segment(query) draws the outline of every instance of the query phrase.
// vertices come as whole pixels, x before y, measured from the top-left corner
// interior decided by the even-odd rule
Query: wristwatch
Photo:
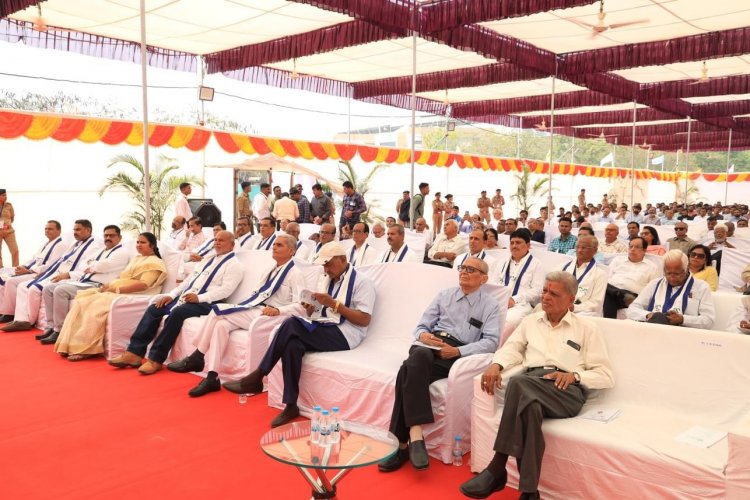
[[[581,382],[581,378],[579,374],[577,372],[573,372],[574,380],[575,378],[575,383],[577,384]]]

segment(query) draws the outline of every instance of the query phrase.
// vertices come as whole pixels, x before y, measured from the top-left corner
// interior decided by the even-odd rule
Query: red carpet
[[[278,410],[268,408],[266,395],[259,395],[240,406],[235,395],[224,391],[193,400],[186,393],[199,379],[192,375],[163,371],[147,378],[130,369],[117,370],[107,365],[103,358],[71,363],[54,353],[51,346],[42,346],[32,338],[35,332],[0,333],[0,379],[5,384],[0,393],[0,497],[32,499],[80,499],[147,495],[178,499],[246,499],[250,498],[297,499],[309,498],[309,488],[296,469],[273,461],[259,450],[259,440]],[[393,474],[383,475],[373,466],[352,471],[339,485],[340,499],[427,498],[462,498],[457,485],[471,477],[466,456],[464,467],[448,466],[433,460],[429,471],[418,473],[408,465]],[[517,498],[518,493],[509,489],[491,497],[500,500]]]

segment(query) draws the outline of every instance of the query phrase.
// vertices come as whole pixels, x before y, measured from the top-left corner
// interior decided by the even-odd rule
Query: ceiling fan
[[[643,144],[637,146],[642,149],[646,149],[650,150],[654,144],[651,144],[647,143],[645,139],[644,140]]]
[[[552,127],[548,127],[546,124],[546,120],[542,119],[541,123],[534,124],[534,128],[541,132],[546,132],[550,131],[554,129],[559,129],[566,128],[561,126]]]
[[[38,15],[33,22],[32,29],[38,32],[43,33],[47,33],[51,31],[56,32],[79,33],[77,30],[48,26],[43,16],[41,2],[37,6]]]
[[[597,16],[598,19],[596,24],[592,24],[575,18],[567,18],[572,22],[584,28],[591,30],[591,39],[609,30],[615,29],[632,25],[645,23],[649,21],[649,19],[641,19],[616,23],[607,24],[605,21],[607,14],[604,9],[604,0],[600,0],[600,7]]]
[[[701,68],[701,76],[690,83],[690,85],[702,84],[707,83],[713,79],[717,78],[721,78],[741,75],[745,73],[736,73],[725,75],[718,77],[710,77],[709,74],[706,61],[703,61]]]
[[[600,134],[586,134],[590,137],[594,137],[597,139],[602,140],[606,140],[607,137],[616,137],[620,134],[604,134],[604,130],[602,129]]]

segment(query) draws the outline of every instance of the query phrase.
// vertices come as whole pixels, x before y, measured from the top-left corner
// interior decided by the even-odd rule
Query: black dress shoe
[[[195,357],[191,355],[180,360],[168,364],[167,369],[174,372],[180,373],[199,372],[203,371],[205,364],[204,359]]]
[[[47,328],[41,333],[37,335],[35,335],[35,339],[37,340],[41,340],[45,338],[50,336],[55,331],[51,328]]]
[[[519,500],[540,500],[540,495],[538,491],[530,493],[528,492],[521,492],[520,497],[519,495]]]
[[[14,315],[3,315],[1,316],[0,317],[0,323],[6,323],[10,322],[14,320]]]
[[[257,369],[244,378],[234,381],[227,382],[222,385],[228,391],[238,394],[259,394],[263,392],[263,384],[262,380],[263,376]]]
[[[413,467],[417,470],[426,470],[429,466],[429,459],[424,440],[424,439],[410,442],[408,447],[409,455],[409,459]]]
[[[207,377],[200,382],[197,386],[192,389],[188,393],[190,397],[200,397],[205,395],[211,392],[215,392],[220,391],[221,387],[220,381],[216,372],[209,371]]]
[[[397,470],[401,468],[409,459],[409,452],[407,448],[399,449],[390,457],[378,463],[378,469],[382,472],[392,472]]]
[[[501,476],[497,477],[487,469],[486,469],[470,480],[463,483],[459,488],[462,493],[466,496],[473,498],[483,499],[495,492],[501,490],[505,487],[507,480],[507,472]]]
[[[40,340],[41,345],[46,345],[55,344],[59,336],[59,332],[54,331],[51,335],[44,338]]]
[[[298,406],[295,404],[288,404],[282,412],[273,419],[271,423],[271,427],[274,428],[288,423],[298,417],[300,414]]]

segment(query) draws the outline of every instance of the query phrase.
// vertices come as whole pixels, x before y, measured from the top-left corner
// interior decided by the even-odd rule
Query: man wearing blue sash
[[[235,223],[235,251],[252,248],[250,242],[252,241],[254,234],[254,230],[251,219],[248,217],[239,217]]]
[[[3,269],[0,275],[0,317],[0,323],[7,323],[14,320],[15,304],[18,286],[22,283],[29,281],[43,273],[61,257],[65,249],[60,236],[61,226],[57,220],[51,220],[46,223],[44,230],[46,241],[27,263],[13,268]]]
[[[93,240],[91,222],[85,219],[75,220],[73,231],[75,243],[69,247],[61,257],[56,261],[43,273],[39,274],[32,280],[17,288],[14,321],[0,328],[5,331],[17,331],[28,330],[36,323],[40,308],[43,288],[54,279],[62,280],[70,278],[70,273],[85,267],[87,261],[94,258],[101,250],[101,245]]]
[[[363,222],[356,223],[352,230],[352,240],[354,243],[348,251],[348,260],[351,265],[355,267],[362,266],[378,262],[377,250],[366,242],[369,236],[369,226]]]
[[[258,367],[243,379],[223,384],[227,390],[237,393],[257,394],[263,391],[262,377],[269,374],[278,361],[282,361],[284,388],[282,401],[286,406],[282,413],[273,419],[270,426],[275,427],[285,424],[300,415],[297,403],[303,356],[307,352],[324,352],[348,350],[357,347],[366,335],[376,296],[373,283],[366,277],[358,273],[347,261],[345,248],[339,242],[328,242],[321,250],[315,264],[322,264],[325,275],[321,276],[316,289],[324,291],[312,293],[307,300],[316,304],[304,303],[305,315],[290,317],[283,322]]]
[[[497,274],[497,261],[486,253],[485,248],[486,237],[484,231],[480,229],[475,229],[469,234],[468,243],[468,251],[460,254],[456,257],[453,263],[453,268],[457,268],[465,263],[471,257],[477,258],[487,263],[489,268],[488,275],[488,282],[492,284],[500,283]]]
[[[514,231],[511,235],[509,244],[511,256],[503,265],[499,273],[501,281],[511,291],[508,303],[508,312],[505,324],[506,330],[511,332],[516,328],[523,318],[530,314],[538,301],[544,284],[545,273],[540,260],[533,257],[530,252],[530,234],[526,228],[521,228]]]
[[[585,235],[578,238],[576,244],[576,260],[568,263],[563,266],[562,270],[571,273],[576,279],[578,283],[578,291],[574,303],[574,312],[578,314],[601,317],[603,313],[603,306],[607,283],[607,273],[598,266],[594,258],[598,250],[598,240],[593,236]]]
[[[237,288],[243,276],[241,264],[233,252],[234,238],[232,232],[222,231],[215,237],[214,246],[216,254],[168,294],[157,296],[152,304],[147,308],[133,334],[126,352],[108,362],[117,368],[136,367],[141,374],[150,375],[162,369],[162,365],[175,342],[186,319],[206,315],[211,311],[212,305],[225,299]],[[167,316],[163,329],[149,351],[146,362],[141,364],[149,344],[156,336],[163,316]]]
[[[400,445],[396,454],[380,463],[378,468],[382,472],[393,472],[410,460],[414,468],[421,470],[428,468],[429,462],[421,426],[435,422],[430,397],[430,385],[434,382],[448,377],[452,365],[460,358],[476,354],[495,352],[497,348],[505,317],[506,309],[488,292],[480,287],[488,281],[488,267],[486,262],[471,256],[459,268],[458,286],[440,291],[424,312],[413,334],[416,343],[410,348],[408,357],[401,366],[396,379],[395,398],[389,430],[398,438]]]
[[[46,316],[46,330],[35,337],[44,344],[54,344],[62,328],[63,322],[70,309],[78,291],[102,285],[116,279],[121,271],[126,267],[130,259],[130,254],[121,246],[121,232],[119,227],[115,225],[108,225],[103,229],[104,247],[95,258],[90,260],[76,270],[69,273],[69,278],[64,279],[60,277],[53,278],[50,283],[45,286],[42,293]]]
[[[294,257],[298,260],[304,261],[308,261],[309,256],[311,251],[311,247],[304,245],[300,238],[300,227],[298,223],[294,222],[289,222],[286,227],[284,231],[287,235],[294,237],[296,244],[296,249],[294,253]]]
[[[387,240],[389,247],[381,253],[377,261],[381,263],[404,262],[422,262],[423,258],[419,253],[411,251],[406,243],[404,243],[405,231],[403,225],[394,224],[387,229]]]
[[[233,330],[247,329],[253,320],[260,316],[279,317],[279,324],[284,317],[304,314],[304,309],[300,303],[300,294],[305,287],[305,278],[292,259],[295,255],[296,239],[288,234],[278,234],[271,253],[276,264],[262,273],[263,277],[249,296],[238,304],[215,304],[205,320],[199,333],[193,342],[197,349],[187,357],[167,365],[168,370],[180,373],[202,372],[207,364],[209,369],[207,377],[187,393],[192,397],[199,397],[220,390],[221,384],[216,369],[220,363]],[[212,355],[206,363],[205,356],[213,345]]]
[[[318,258],[322,248],[328,243],[334,241],[336,234],[336,225],[328,223],[325,223],[321,225],[319,232],[319,240],[316,244],[309,260],[309,262],[315,262]]]
[[[243,248],[255,250],[262,250],[271,251],[275,238],[276,223],[274,219],[270,217],[265,217],[259,220],[259,234],[252,238]]]
[[[631,320],[704,329],[712,329],[715,313],[712,291],[705,281],[693,278],[688,271],[688,258],[681,250],[675,249],[666,253],[663,258],[664,276],[651,281],[631,304],[626,311],[626,317]]]

